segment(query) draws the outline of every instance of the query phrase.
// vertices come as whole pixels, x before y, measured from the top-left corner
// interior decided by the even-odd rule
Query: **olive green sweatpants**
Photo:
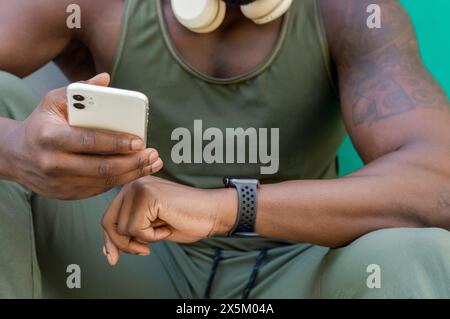
[[[15,183],[0,180],[0,298],[15,298],[57,297],[62,298],[203,298],[209,280],[209,295],[213,298],[240,298],[246,287],[251,298],[450,298],[450,233],[442,229],[386,229],[367,234],[343,248],[331,250],[327,248],[303,243],[297,244],[265,239],[212,239],[192,245],[181,245],[168,242],[154,243],[152,256],[146,257],[124,255],[116,267],[109,267],[102,253],[102,230],[100,224],[101,216],[118,190],[113,190],[100,196],[80,201],[62,201],[46,199]],[[23,120],[40,101],[18,78],[0,72],[0,116]],[[215,276],[210,280],[213,265]],[[254,283],[250,278],[253,272]]]

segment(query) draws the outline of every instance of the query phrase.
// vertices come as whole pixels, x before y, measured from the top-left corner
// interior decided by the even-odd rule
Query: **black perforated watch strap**
[[[255,232],[255,225],[257,212],[258,192],[257,192],[259,181],[251,179],[228,179],[224,181],[227,187],[235,187],[238,194],[238,211],[236,223],[228,236],[258,236]]]

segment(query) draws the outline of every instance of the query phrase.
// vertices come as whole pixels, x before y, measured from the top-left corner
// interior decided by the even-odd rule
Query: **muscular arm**
[[[418,53],[416,38],[406,13],[396,1],[377,1],[382,6],[383,29],[370,31],[366,26],[368,0],[322,0],[321,3],[333,57],[338,69],[343,114],[347,128],[359,152],[367,165],[362,169],[344,178],[332,180],[300,180],[270,185],[262,185],[259,192],[256,232],[265,237],[305,242],[331,247],[340,247],[369,232],[384,228],[399,227],[438,227],[450,230],[450,116],[448,99],[438,85],[424,68]],[[192,242],[214,235],[224,235],[230,231],[236,220],[236,191],[231,189],[201,190],[150,177],[128,185],[122,189],[104,216],[102,224],[106,231],[105,244],[109,262],[113,265],[117,262],[120,251],[145,255],[149,253],[146,243],[165,239],[183,243]],[[125,201],[134,205],[124,205]]]
[[[67,122],[66,89],[62,88],[48,93],[24,121],[16,121],[0,117],[0,178],[20,183],[41,196],[60,199],[78,199],[90,197],[104,192],[118,185],[123,185],[161,169],[162,163],[154,149],[145,149],[145,143],[137,137],[127,134],[80,128],[69,126]],[[100,70],[110,69],[115,48],[122,10],[122,0],[101,0],[95,1],[77,0],[82,12],[81,29],[69,29],[66,24],[67,6],[74,1],[68,0],[22,0],[12,1],[0,0],[0,69],[21,76],[26,75],[58,56],[60,64],[70,66],[63,70],[67,75],[75,77],[82,75],[86,67],[91,67],[88,60],[83,59],[85,53],[97,52],[96,67]],[[101,74],[87,81],[90,85],[109,86],[110,79],[107,74]],[[8,100],[8,82],[5,87],[1,87]],[[18,79],[6,77],[6,81],[15,81]],[[90,48],[83,52],[79,50]],[[87,70],[94,71],[93,67]],[[99,12],[103,13],[97,18]]]
[[[65,25],[66,11],[66,1],[39,0],[35,1],[23,0],[12,1],[6,0],[0,0],[0,38],[1,42],[0,49],[0,71],[5,71],[21,77],[28,75],[50,61],[59,54],[70,41],[71,35],[68,28],[61,28],[60,25]],[[0,144],[6,146],[18,124],[17,122],[4,118],[0,117]],[[0,159],[0,179],[8,175],[8,169],[5,156],[8,150],[2,150],[3,155]]]
[[[424,67],[419,55],[415,35],[407,14],[397,1],[322,0],[321,4],[328,34],[332,54],[338,70],[343,113],[348,131],[361,156],[367,165],[362,169],[347,177],[338,180],[296,181],[262,187],[260,196],[257,231],[265,236],[309,242],[334,247],[342,246],[364,234],[381,228],[398,227],[438,227],[450,229],[450,116],[448,99],[436,82]],[[374,1],[382,7],[383,28],[370,30],[366,27],[366,7]]]
[[[58,32],[55,23],[63,23],[62,14],[60,18],[55,18],[56,8],[61,6],[59,5],[55,6],[55,1],[49,0],[32,1],[26,0],[8,1],[10,0],[0,0],[0,38],[1,42],[0,49],[0,71],[5,71],[23,77],[31,73],[48,62],[58,54],[68,44],[70,35],[66,32]],[[8,119],[0,117],[0,145],[7,145],[6,141],[10,139],[18,123]],[[7,161],[3,155],[0,159],[0,179],[8,175]],[[2,154],[7,153],[2,148]],[[66,9],[61,9],[63,14]]]
[[[0,52],[0,70],[6,71],[21,77],[25,76],[31,73],[47,63],[60,54],[70,41],[73,31],[65,26],[67,16],[66,9],[69,1],[35,0],[36,1],[22,0],[11,1],[7,0],[0,0],[0,37],[1,41]]]

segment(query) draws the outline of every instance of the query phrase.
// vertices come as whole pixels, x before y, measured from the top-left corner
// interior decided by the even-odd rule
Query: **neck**
[[[243,22],[248,22],[248,20],[242,13],[239,6],[235,5],[227,5],[227,10],[224,22],[223,21],[222,27],[226,28],[230,26],[231,25],[236,25]]]

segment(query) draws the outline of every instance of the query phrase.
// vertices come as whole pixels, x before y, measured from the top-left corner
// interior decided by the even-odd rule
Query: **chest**
[[[217,187],[223,176],[249,176],[262,177],[262,168],[278,169],[277,176],[267,175],[272,182],[290,178],[316,178],[324,175],[344,133],[336,98],[331,89],[330,78],[325,65],[323,46],[317,32],[318,21],[314,18],[314,0],[297,1],[289,15],[270,24],[258,26],[230,11],[220,29],[210,34],[198,35],[183,28],[174,17],[168,1],[134,1],[128,9],[126,33],[120,46],[121,54],[117,61],[113,78],[113,86],[144,92],[150,97],[151,105],[148,144],[158,149],[165,162],[164,177],[199,187]]]
[[[265,25],[257,25],[242,16],[239,7],[228,7],[225,20],[219,29],[209,34],[196,34],[186,29],[178,23],[174,15],[169,1],[163,1],[163,14],[170,38],[182,58],[196,70],[206,75],[218,78],[228,78],[247,73],[255,69],[269,57],[277,44],[282,23],[282,18]]]
[[[229,8],[224,22],[220,28],[213,33],[205,34],[196,34],[186,29],[178,23],[174,15],[169,1],[162,1],[163,16],[169,32],[170,40],[183,59],[196,70],[206,75],[218,78],[228,78],[247,73],[255,69],[264,62],[272,53],[277,43],[282,25],[282,18],[265,25],[257,25],[243,17],[238,7]],[[120,35],[121,19],[123,14],[124,6],[122,1],[115,0],[111,2],[105,15],[94,19],[87,17],[84,21],[86,26],[80,33],[80,39],[74,40],[60,57],[56,61],[67,76],[74,81],[86,79],[99,72],[108,72],[112,67]]]

